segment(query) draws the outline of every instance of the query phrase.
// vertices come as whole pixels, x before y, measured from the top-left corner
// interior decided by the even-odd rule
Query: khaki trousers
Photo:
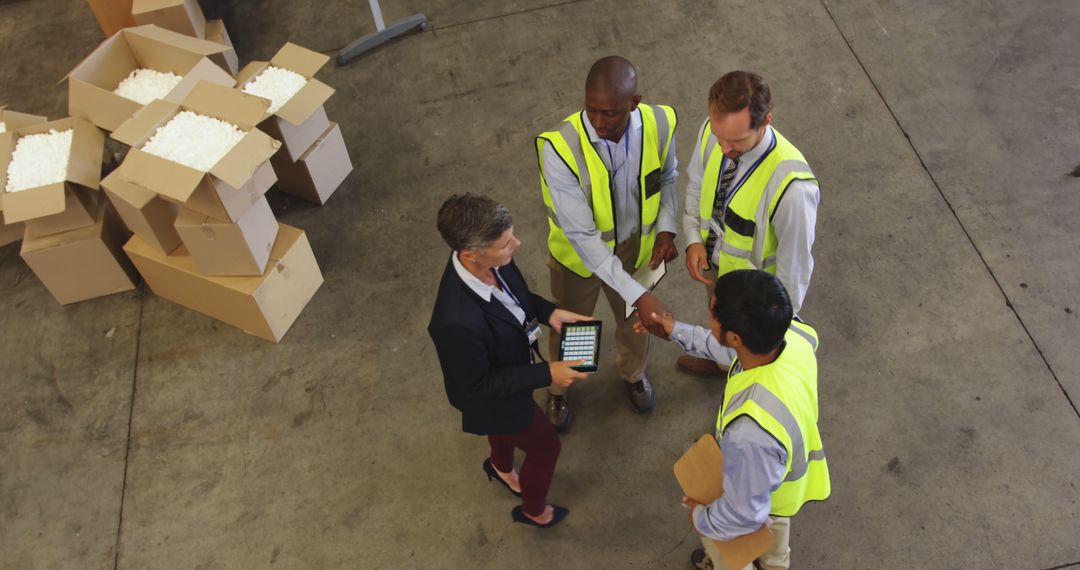
[[[770,529],[774,536],[774,545],[757,560],[763,570],[785,570],[789,568],[790,562],[790,549],[789,545],[790,533],[790,517],[771,517]],[[754,570],[753,564],[748,565],[741,569],[730,569],[725,566],[713,540],[703,536],[701,538],[706,553],[712,561],[714,570]]]
[[[594,275],[586,279],[569,270],[550,256],[548,262],[553,300],[558,307],[583,315],[593,315],[601,289],[606,297],[614,315],[616,330],[616,357],[615,366],[617,374],[629,383],[636,383],[644,376],[650,335],[633,332],[633,324],[639,320],[636,313],[629,319],[624,319],[625,303],[618,293]],[[636,235],[616,246],[615,253],[628,273],[633,274],[640,246],[640,237]],[[561,336],[552,332],[549,341],[549,359],[553,361],[558,358]],[[558,395],[564,394],[566,389],[552,385],[549,392]]]

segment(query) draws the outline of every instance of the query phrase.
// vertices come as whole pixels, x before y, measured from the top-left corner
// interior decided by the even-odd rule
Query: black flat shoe
[[[551,521],[546,524],[540,524],[530,518],[523,513],[521,506],[517,506],[512,511],[512,517],[515,523],[522,523],[542,528],[549,528],[555,526],[565,518],[569,511],[565,508],[557,506],[553,506],[554,513]]]
[[[521,493],[514,491],[506,481],[501,478],[496,470],[491,463],[489,458],[484,460],[483,465],[483,470],[487,475],[489,482],[495,480],[501,484],[516,497],[521,497]]]

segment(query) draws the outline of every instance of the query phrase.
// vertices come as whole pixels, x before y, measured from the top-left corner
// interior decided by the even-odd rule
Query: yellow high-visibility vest
[[[720,436],[729,423],[740,416],[749,416],[783,446],[787,453],[786,472],[781,484],[771,494],[771,516],[787,517],[795,515],[806,502],[826,499],[831,493],[830,477],[818,427],[817,350],[818,340],[816,330],[803,323],[794,320],[785,336],[786,345],[775,362],[729,375],[724,400],[717,418],[717,431]],[[736,361],[730,370],[737,370]]]
[[[592,275],[562,230],[546,179],[542,153],[544,142],[549,143],[577,178],[585,194],[589,199],[596,227],[605,243],[613,250],[616,244],[617,228],[613,194],[614,188],[607,168],[591,143],[584,124],[586,114],[582,111],[568,117],[552,130],[540,134],[535,141],[540,165],[543,200],[547,210],[549,225],[548,248],[554,259],[578,275],[587,278]],[[665,164],[677,121],[675,111],[669,106],[639,104],[643,132],[639,179],[641,196],[640,247],[635,267],[639,267],[651,257],[656,235],[656,222],[660,209],[661,168]]]
[[[771,222],[777,206],[789,185],[796,180],[816,181],[815,176],[799,150],[773,127],[774,139],[770,147],[743,179],[731,182],[737,187],[728,190],[730,197],[722,225],[722,235],[716,244],[719,249],[718,276],[739,269],[760,269],[775,275],[778,240]],[[722,173],[727,166],[728,159],[723,155],[707,121],[700,135],[697,149],[705,166],[701,189],[699,212],[699,228],[702,240],[706,240]]]

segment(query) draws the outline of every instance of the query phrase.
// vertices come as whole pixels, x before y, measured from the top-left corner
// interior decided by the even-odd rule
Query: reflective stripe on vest
[[[541,188],[549,222],[548,248],[551,254],[557,261],[578,275],[587,278],[593,274],[585,266],[562,230],[546,179],[543,151],[545,141],[550,144],[567,167],[577,179],[592,209],[594,222],[602,240],[613,250],[616,244],[618,223],[614,207],[614,188],[607,168],[591,143],[584,123],[587,119],[583,111],[569,116],[554,129],[540,134],[535,141],[541,176]],[[639,253],[634,267],[638,267],[651,258],[656,232],[656,223],[660,209],[660,171],[666,160],[677,122],[675,111],[669,106],[639,104],[642,122],[642,137],[639,179],[641,211]]]
[[[737,269],[761,269],[775,274],[778,242],[772,223],[777,205],[789,185],[796,180],[817,181],[813,173],[799,150],[773,128],[774,138],[770,147],[743,179],[742,183],[731,191],[723,222],[718,271],[718,276]],[[699,230],[703,241],[707,238],[717,191],[725,159],[711,131],[710,124],[707,120],[699,137],[698,147],[705,169],[701,189],[699,212]]]
[[[728,423],[741,416],[749,416],[785,448],[787,455],[786,471],[781,483],[771,494],[771,514],[775,516],[792,516],[809,500],[823,500],[829,496],[831,487],[825,455],[817,425],[818,416],[816,351],[818,342],[815,330],[803,323],[793,322],[785,336],[786,346],[774,363],[730,374],[723,404],[717,418],[717,432],[722,435]],[[731,369],[738,370],[736,361]]]

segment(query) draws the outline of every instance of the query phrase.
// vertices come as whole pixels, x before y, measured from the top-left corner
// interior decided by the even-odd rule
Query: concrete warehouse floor
[[[600,373],[574,389],[577,422],[564,444],[550,500],[573,509],[567,523],[546,533],[510,522],[513,500],[479,471],[487,444],[460,432],[459,416],[445,401],[436,356],[425,331],[436,286],[448,254],[433,225],[437,206],[452,192],[483,191],[511,206],[523,245],[516,258],[535,289],[547,294],[545,231],[532,137],[582,105],[584,74],[594,59],[617,52],[638,64],[645,101],[670,103],[679,110],[678,157],[685,167],[711,82],[728,69],[749,68],[764,74],[776,93],[775,124],[807,154],[822,183],[815,274],[803,316],[821,332],[821,422],[833,480],[832,499],[808,506],[793,522],[793,561],[796,568],[1060,568],[1080,566],[1080,355],[1080,180],[1066,175],[1080,163],[1080,4],[1066,0],[962,3],[823,0],[768,2],[669,0],[384,0],[387,21],[422,10],[432,19],[430,30],[395,42],[340,69],[331,64],[319,76],[338,90],[327,111],[342,127],[357,169],[325,208],[273,195],[280,219],[308,231],[327,281],[281,344],[271,345],[140,290],[62,308],[7,245],[0,255],[0,568],[684,568],[697,541],[687,524],[670,466],[689,442],[711,428],[724,386],[675,371],[676,346],[657,342],[649,366],[659,403],[649,417],[632,413],[607,353]],[[78,0],[0,1],[0,101],[17,110],[59,117],[66,115],[66,88],[55,83],[102,39],[88,9]],[[243,61],[269,58],[286,39],[328,53],[374,28],[365,1],[226,2],[220,9]],[[686,320],[705,322],[700,289],[685,276],[680,260],[658,293]]]

